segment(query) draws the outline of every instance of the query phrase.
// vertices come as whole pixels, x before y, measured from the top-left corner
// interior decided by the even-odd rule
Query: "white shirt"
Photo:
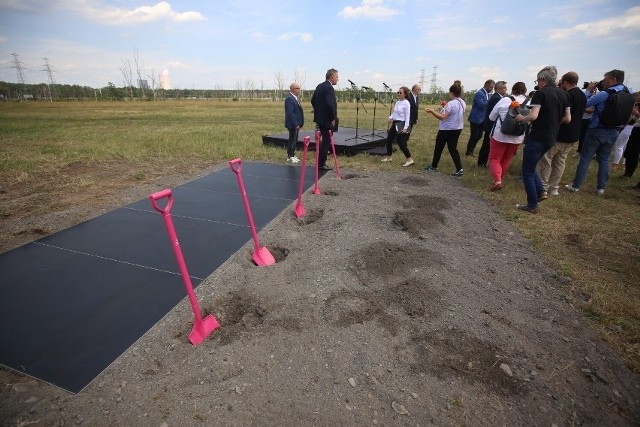
[[[505,135],[500,130],[502,121],[503,121],[508,113],[512,101],[508,96],[504,96],[493,108],[489,115],[489,119],[496,122],[492,137],[497,141],[505,143],[520,144],[524,141],[524,135],[517,136],[513,135]],[[526,95],[514,95],[515,100],[522,104],[526,99]]]
[[[396,102],[391,116],[389,118],[390,120],[395,121],[404,121],[404,125],[403,130],[407,130],[409,128],[410,114],[410,104],[407,99],[403,99]]]

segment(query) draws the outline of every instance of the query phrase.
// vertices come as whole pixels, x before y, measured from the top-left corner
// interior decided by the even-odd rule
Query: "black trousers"
[[[471,155],[474,151],[478,142],[482,137],[483,133],[483,129],[484,123],[476,123],[470,122],[470,134],[466,150],[466,155]]]
[[[439,130],[437,134],[433,158],[431,165],[436,169],[440,160],[443,150],[446,145],[454,163],[457,171],[462,169],[461,159],[457,147],[458,142],[462,129],[455,130]]]
[[[631,177],[634,173],[638,165],[640,153],[640,127],[634,126],[630,135],[626,148],[624,152],[625,162],[625,171],[624,176]]]
[[[485,131],[485,133],[483,138],[483,142],[478,154],[478,158],[477,162],[478,166],[487,166],[489,153],[490,149],[490,132]]]
[[[325,166],[328,152],[331,150],[331,138],[329,133],[330,129],[325,127],[319,126],[319,129],[321,133],[321,138],[320,149],[318,157],[318,166],[320,167]]]
[[[402,151],[406,158],[410,158],[411,154],[408,148],[408,144],[407,144],[409,137],[410,133],[399,133],[397,132],[395,124],[392,124],[388,132],[388,135],[386,141],[386,145],[387,155],[390,156],[392,155],[392,144],[395,139],[401,151]]]
[[[299,133],[299,129],[288,129],[289,131],[289,136],[287,146],[287,155],[289,158],[294,156]]]

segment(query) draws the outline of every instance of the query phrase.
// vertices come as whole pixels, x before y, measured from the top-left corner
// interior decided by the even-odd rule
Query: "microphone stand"
[[[378,92],[374,91],[374,104],[373,117],[372,132],[370,135],[374,137],[384,137],[384,135],[377,134],[375,131],[375,127],[376,113],[377,103],[380,102],[383,106],[387,106],[378,98],[377,93]]]
[[[353,90],[356,96],[356,123],[355,136],[350,138],[345,139],[345,141],[351,140],[356,139],[354,140],[361,139],[365,141],[368,141],[368,139],[364,138],[358,136],[359,124],[359,106],[362,104],[362,106],[366,113],[367,111],[362,102],[360,97],[360,93],[357,87],[354,83],[349,80],[352,86],[352,90]]]
[[[385,87],[385,92],[387,96],[386,96],[390,103],[390,109],[389,114],[391,117],[391,115],[393,111],[393,99],[392,92],[393,92],[391,88],[383,82],[383,86]]]

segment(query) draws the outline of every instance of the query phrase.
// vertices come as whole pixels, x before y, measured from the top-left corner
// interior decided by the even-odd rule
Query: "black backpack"
[[[530,111],[529,109],[524,107],[529,100],[528,96],[523,102],[520,107],[516,108],[509,107],[509,109],[503,121],[499,116],[501,124],[500,127],[501,134],[519,136],[524,135],[530,125],[529,123],[519,122],[515,122],[515,117],[519,114],[523,115],[528,115]],[[513,96],[508,96],[512,101],[516,101]]]
[[[626,125],[630,118],[635,100],[633,96],[625,86],[622,90],[616,91],[610,88],[606,89],[606,91],[609,95],[605,102],[605,106],[602,112],[598,113],[599,117],[600,126],[605,127],[618,127]]]

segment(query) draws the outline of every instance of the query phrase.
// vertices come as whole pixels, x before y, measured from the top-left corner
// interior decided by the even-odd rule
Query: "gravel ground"
[[[187,341],[193,318],[186,298],[78,395],[1,369],[0,416],[3,425],[137,425],[152,426],[215,425],[282,425],[640,425],[640,378],[626,367],[621,358],[595,333],[567,295],[569,279],[558,275],[543,256],[486,202],[456,179],[445,175],[342,171],[342,181],[330,173],[320,180],[321,195],[304,194],[305,218],[295,219],[292,204],[261,231],[260,239],[278,259],[275,265],[260,268],[251,263],[252,243],[245,245],[196,289],[204,312],[212,312],[223,326],[198,347]],[[5,249],[23,243],[41,230],[56,231],[97,213],[88,202],[62,214],[47,213],[10,224],[15,229],[31,230],[5,244]],[[176,176],[157,180],[153,185],[136,187],[103,205],[103,210],[146,197],[152,191],[181,182]]]

